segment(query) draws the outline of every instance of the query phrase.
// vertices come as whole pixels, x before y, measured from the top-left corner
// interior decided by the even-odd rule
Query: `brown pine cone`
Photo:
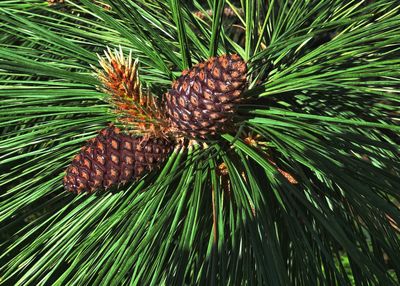
[[[132,179],[136,178],[153,169],[159,166],[161,162],[165,160],[173,147],[172,143],[165,139],[155,138],[134,137],[120,133],[120,130],[113,125],[100,131],[98,135],[89,141],[74,158],[67,170],[64,179],[64,186],[66,190],[76,193],[87,192],[91,193],[102,188],[107,189],[115,185],[123,184]]]
[[[232,125],[232,120],[235,109],[235,104],[240,101],[242,93],[246,86],[246,78],[247,68],[246,64],[242,58],[236,54],[214,57],[206,61],[193,66],[191,69],[183,71],[181,76],[172,84],[172,89],[167,92],[165,96],[165,110],[171,123],[171,127],[176,129],[184,135],[190,137],[199,137],[204,138],[208,135],[212,135],[229,130]]]

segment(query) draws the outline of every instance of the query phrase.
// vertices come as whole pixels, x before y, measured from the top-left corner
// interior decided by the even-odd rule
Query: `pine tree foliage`
[[[61,8],[39,0],[0,1],[0,238],[0,284],[11,285],[398,285],[400,276],[400,179],[399,149],[400,35],[400,8],[397,0],[358,1],[326,0],[211,1],[143,0],[64,1]],[[141,83],[160,99],[182,71],[213,56],[237,53],[249,63],[248,88],[235,116],[235,132],[222,134],[210,141],[178,144],[162,168],[118,189],[92,195],[77,195],[64,191],[62,184],[65,169],[81,146],[116,117],[107,101],[108,95],[98,88],[99,82],[91,66],[101,68],[96,55],[121,46],[124,53],[138,58]]]

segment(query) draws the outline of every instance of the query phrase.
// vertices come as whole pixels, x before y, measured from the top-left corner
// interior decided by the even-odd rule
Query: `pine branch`
[[[400,20],[398,1],[338,1],[268,1],[266,6],[250,1],[179,2],[103,0],[109,9],[88,0],[65,2],[67,10],[57,10],[40,0],[0,1],[0,190],[1,283],[13,285],[48,284],[219,285],[239,284],[258,285],[397,285],[400,277],[400,217],[398,131],[399,56]],[[225,134],[219,133],[212,140],[184,142],[176,147],[160,170],[151,172],[119,189],[93,195],[73,195],[64,191],[62,184],[65,169],[84,142],[92,137],[110,121],[123,120],[126,112],[138,121],[128,123],[135,131],[148,132],[151,119],[164,116],[154,106],[171,87],[171,82],[186,68],[226,52],[246,58],[250,67],[247,77],[249,85],[235,115],[232,130]],[[99,67],[96,56],[112,46],[132,53],[128,57],[120,51],[110,52]],[[118,107],[121,116],[109,113],[112,104]],[[100,80],[93,75],[91,65],[100,69]],[[99,83],[105,84],[107,90],[97,90]],[[234,13],[225,16],[227,7]],[[137,72],[140,63],[140,80]]]

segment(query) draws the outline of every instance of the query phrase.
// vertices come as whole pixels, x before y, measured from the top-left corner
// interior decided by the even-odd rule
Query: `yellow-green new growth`
[[[113,107],[114,111],[118,116],[118,122],[124,125],[130,133],[134,133],[151,136],[163,137],[166,126],[165,120],[161,112],[156,98],[148,91],[143,91],[138,72],[139,63],[138,59],[133,60],[132,55],[132,51],[130,51],[128,56],[124,56],[121,46],[119,49],[114,49],[113,51],[109,48],[104,52],[105,58],[98,55],[99,59],[99,63],[102,69],[94,68],[98,78],[103,85],[99,88],[110,96],[107,99]]]

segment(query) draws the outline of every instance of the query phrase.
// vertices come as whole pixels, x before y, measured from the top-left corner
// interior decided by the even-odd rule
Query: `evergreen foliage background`
[[[360,1],[322,0],[217,1],[104,0],[105,7],[88,0],[68,1],[55,7],[38,0],[16,1],[0,1],[0,238],[0,283],[4,285],[360,285],[398,285],[400,274],[399,205],[400,191],[399,137],[400,47],[400,8],[397,0]],[[83,144],[115,117],[104,100],[106,95],[95,89],[98,84],[91,65],[98,66],[97,54],[107,47],[119,47],[139,58],[141,80],[155,95],[162,96],[181,71],[214,55],[238,52],[249,64],[249,88],[245,95],[249,99],[238,109],[236,134],[223,134],[204,149],[202,145],[178,146],[162,169],[120,189],[93,195],[75,195],[64,192],[62,185],[63,171]],[[298,183],[291,184],[268,159],[271,153],[278,166],[295,177]],[[229,175],[221,175],[217,168],[224,161]],[[244,140],[249,132],[255,139],[252,145]]]

